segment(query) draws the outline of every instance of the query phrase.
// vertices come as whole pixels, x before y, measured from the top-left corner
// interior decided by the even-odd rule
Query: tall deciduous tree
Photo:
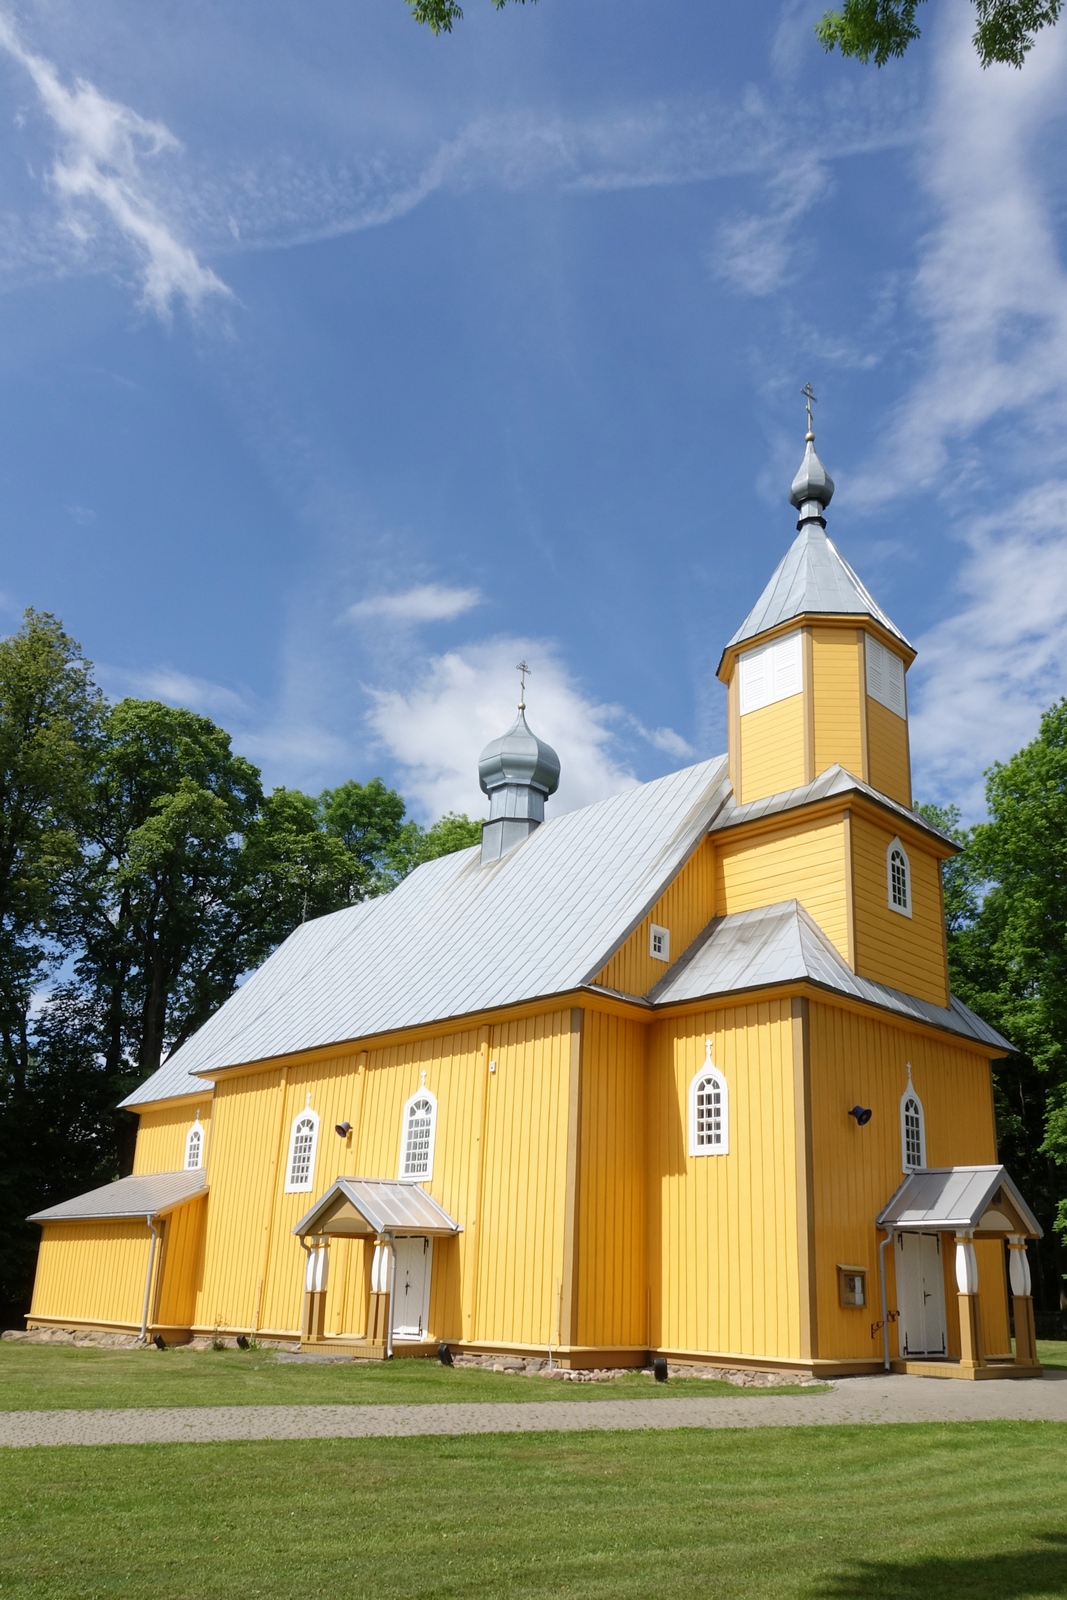
[[[893,58],[902,56],[921,31],[916,21],[919,0],[846,0],[841,10],[827,10],[815,30],[824,47],[881,67]],[[1057,22],[1063,0],[974,0],[978,18],[973,41],[983,68],[999,62],[1021,68],[1040,30]]]

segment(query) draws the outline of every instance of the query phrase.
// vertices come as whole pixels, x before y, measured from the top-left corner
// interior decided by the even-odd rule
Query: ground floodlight
[[[850,1109],[848,1114],[855,1119],[858,1126],[864,1126],[868,1124],[872,1117],[873,1113],[872,1109],[857,1105]]]
[[[453,1367],[454,1363],[453,1355],[447,1343],[441,1343],[438,1347],[437,1352],[437,1356],[440,1363],[444,1366],[449,1368]]]
[[[664,1383],[668,1381],[668,1364],[665,1357],[655,1357],[652,1363],[652,1369],[654,1378],[657,1383]]]
[[[242,1333],[237,1336],[236,1341],[237,1347],[242,1350],[248,1350],[250,1347],[250,1341],[247,1335]]]
[[[161,1334],[157,1333],[153,1338],[153,1343],[156,1348],[161,1351],[167,1348],[166,1344]]]

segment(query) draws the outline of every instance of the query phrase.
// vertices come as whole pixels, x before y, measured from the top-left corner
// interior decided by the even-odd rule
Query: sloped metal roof
[[[206,1176],[203,1170],[129,1176],[31,1215],[26,1220],[36,1222],[119,1219],[133,1217],[154,1218],[173,1210],[207,1192]]]
[[[906,1230],[976,1229],[998,1190],[1005,1190],[1033,1237],[1042,1238],[1043,1230],[1004,1167],[999,1165],[969,1167],[929,1168],[909,1174],[875,1220],[878,1226]],[[1001,1224],[996,1231],[1006,1231]]]
[[[793,618],[808,614],[820,615],[851,614],[871,616],[910,649],[906,638],[877,603],[848,562],[842,557],[817,520],[804,523],[752,610],[727,644],[727,649],[763,633]]]
[[[954,840],[915,811],[870,786],[835,763],[819,775],[812,783],[742,804],[735,804],[732,795],[719,811],[711,827],[711,831],[719,831],[792,810],[800,806],[854,792],[862,794],[880,807],[895,813],[911,825],[948,844],[954,853],[960,849]]]
[[[947,1009],[856,975],[803,906],[795,900],[715,919],[668,974],[649,992],[648,1000],[659,1007],[796,981],[807,980],[839,993],[1010,1052],[1011,1044],[954,997]]]
[[[330,1220],[333,1213],[347,1211],[346,1200],[366,1224],[366,1232],[377,1234],[453,1235],[461,1231],[461,1226],[418,1184],[396,1180],[379,1180],[355,1177],[337,1179],[316,1204],[293,1228],[293,1233],[300,1236],[331,1233]],[[352,1227],[337,1229],[339,1233],[350,1234],[357,1230]]]
[[[551,819],[501,860],[482,867],[478,847],[425,863],[386,896],[303,924],[123,1106],[135,1106],[195,1092],[201,1086],[193,1074],[210,1075],[227,1067],[469,1014],[575,989],[590,980],[646,913],[707,831],[728,795],[725,757],[718,757],[631,789],[598,804]]]

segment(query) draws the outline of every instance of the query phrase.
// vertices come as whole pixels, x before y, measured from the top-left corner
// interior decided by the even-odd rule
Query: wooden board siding
[[[710,839],[705,839],[681,869],[656,904],[634,932],[594,978],[595,983],[628,994],[642,996],[658,982],[715,915],[715,849]],[[653,923],[670,930],[670,964],[650,956],[650,928]]]
[[[114,1221],[54,1223],[44,1225],[30,1316],[77,1323],[100,1324],[132,1331],[140,1330],[151,1235],[144,1218]]]
[[[850,629],[812,627],[812,662],[815,777],[836,763],[855,776],[864,779],[863,722],[865,694],[862,677],[863,664],[858,631]]]
[[[852,817],[852,856],[855,914],[856,971],[861,975],[945,1007],[948,1002],[947,962],[938,859],[922,851],[912,839],[905,844],[911,870],[912,915],[908,917],[889,909],[886,851],[895,836],[890,825],[880,825],[854,813]]]
[[[186,1100],[147,1111],[140,1114],[133,1170],[137,1175],[184,1170],[187,1136],[198,1115],[204,1130],[203,1162],[206,1167],[208,1159],[212,1102],[211,1086],[205,1083],[203,1095],[196,1101]]]
[[[797,898],[808,911],[847,962],[849,955],[844,823],[841,818],[786,825],[779,831],[731,844],[727,839],[718,845],[715,899],[716,914],[722,916]]]
[[[869,783],[876,789],[903,804],[911,807],[912,801],[908,731],[907,721],[867,695],[866,699],[868,730],[869,762]]]
[[[581,1097],[577,1259],[579,1287],[576,1342],[588,1347],[648,1345],[647,1092],[646,1060],[647,1030],[641,1025],[595,1012],[585,1013]]]
[[[202,1271],[207,1199],[203,1197],[177,1209],[163,1220],[163,1230],[156,1276],[157,1284],[151,1324],[170,1328],[191,1328],[196,1318],[196,1306]]]
[[[566,1178],[572,1015],[569,1009],[493,1028],[489,1049],[497,1070],[489,1076],[486,1100],[485,1158],[480,1204],[481,1222],[475,1338],[493,1342],[513,1342],[544,1347],[556,1339],[563,1291],[564,1249],[568,1198]]]
[[[909,1033],[872,1019],[813,1000],[809,1005],[809,1035],[813,1203],[818,1357],[826,1359],[879,1359],[881,1332],[872,1338],[871,1324],[880,1319],[877,1245],[883,1236],[876,1228],[874,1218],[902,1181],[900,1102],[906,1088],[908,1062],[924,1111],[929,1166],[983,1164],[997,1160],[990,1069],[986,1059],[946,1042]],[[838,1305],[837,1265],[866,1267],[870,1303],[866,1308],[844,1309]],[[990,1291],[990,1325],[994,1333],[1004,1312],[994,1284]],[[872,1120],[862,1129],[847,1113],[856,1103],[873,1110]],[[950,1341],[955,1313],[955,1293],[946,1293]],[[890,1309],[898,1304],[890,1265]]]
[[[739,720],[741,803],[779,793],[805,783],[804,695],[799,693],[741,716]]]
[[[650,1162],[651,1340],[654,1347],[800,1360],[802,1354],[792,1014],[789,1000],[720,1010],[654,1024],[651,1045],[649,1124]],[[727,1080],[730,1098],[730,1151],[726,1156],[688,1156],[688,1099],[690,1082],[702,1063],[710,1036],[715,1064]]]

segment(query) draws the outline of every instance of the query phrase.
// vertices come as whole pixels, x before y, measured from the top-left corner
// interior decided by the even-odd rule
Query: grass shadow
[[[847,1570],[833,1575],[808,1592],[813,1600],[928,1600],[932,1597],[963,1595],[999,1600],[1045,1600],[1049,1597],[1067,1596],[1067,1533],[1041,1533],[1042,1545],[979,1556],[940,1557],[934,1556],[907,1561],[856,1560]]]

